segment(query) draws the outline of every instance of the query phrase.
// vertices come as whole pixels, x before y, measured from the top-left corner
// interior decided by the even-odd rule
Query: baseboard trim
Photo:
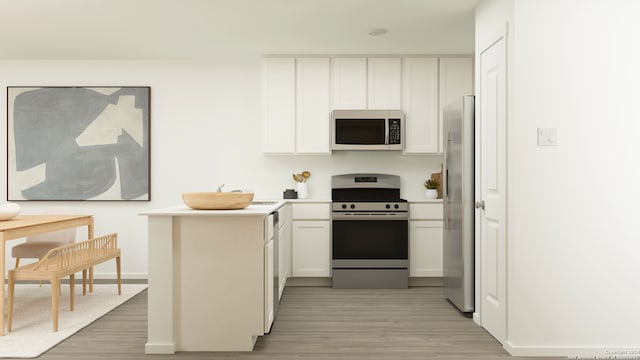
[[[159,343],[146,343],[145,346],[145,354],[174,354],[176,351],[175,343],[165,343],[167,344]]]
[[[408,283],[410,287],[442,287],[443,285],[443,278],[441,277],[410,277]]]
[[[148,274],[146,273],[122,273],[121,276],[124,281],[124,279],[139,280],[145,280],[145,282],[148,278]],[[115,279],[116,277],[116,273],[94,273],[94,279]]]
[[[332,286],[332,279],[327,277],[291,277],[287,279],[286,286],[316,286],[323,287]],[[410,277],[408,283],[410,287],[443,287],[443,278],[439,277]]]
[[[636,346],[622,347],[600,346],[518,346],[509,341],[505,341],[503,347],[510,355],[520,357],[565,357],[569,358],[604,359],[637,359],[640,355],[640,348]]]
[[[286,282],[286,286],[297,287],[315,286],[320,287],[324,287],[331,286],[332,282],[331,278],[321,277],[289,277]]]

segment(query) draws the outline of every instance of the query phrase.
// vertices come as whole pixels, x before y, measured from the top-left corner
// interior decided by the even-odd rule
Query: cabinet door
[[[401,58],[368,58],[368,74],[367,81],[368,85],[367,100],[367,108],[376,110],[401,109],[401,87],[402,77]]]
[[[330,73],[330,65],[329,58],[297,58],[296,64],[296,153],[330,153]]]
[[[274,319],[274,299],[273,294],[274,288],[273,263],[274,257],[273,240],[269,240],[264,247],[264,291],[264,332],[267,333],[269,332]]]
[[[405,153],[437,153],[440,129],[438,114],[438,58],[404,58],[403,104],[402,108],[405,113]]]
[[[473,62],[471,57],[464,57],[462,58],[440,58],[439,74],[440,76],[440,87],[439,96],[440,100],[439,121],[440,132],[439,145],[439,152],[443,152],[444,146],[442,130],[443,128],[443,110],[446,105],[461,96],[473,94]]]
[[[279,282],[280,280],[279,289],[279,298],[281,298],[287,280],[291,275],[291,222],[287,221],[280,229],[279,236]]]
[[[442,221],[410,221],[410,247],[409,251],[410,255],[410,263],[409,276],[414,277],[439,277],[443,276],[443,259],[442,236],[443,226]]]
[[[332,59],[332,109],[367,109],[367,59],[363,57],[361,58],[336,58]]]
[[[330,221],[293,221],[292,238],[292,275],[295,277],[330,277]]]
[[[295,153],[295,60],[291,58],[268,58],[263,60],[262,67],[262,115],[263,153]]]

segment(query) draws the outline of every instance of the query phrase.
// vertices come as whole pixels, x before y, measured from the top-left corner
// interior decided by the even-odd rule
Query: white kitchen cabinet
[[[330,63],[329,58],[296,58],[296,117],[295,126],[296,130],[295,153],[330,154],[330,116],[331,110],[330,101]]]
[[[295,153],[295,93],[296,89],[295,76],[295,58],[265,58],[262,63],[262,119],[263,153]]]
[[[278,239],[279,243],[278,255],[279,267],[279,298],[281,298],[287,280],[291,275],[291,218],[291,204],[287,204],[279,209],[279,235]]]
[[[263,128],[263,153],[270,154],[330,154],[330,65],[329,58],[264,58],[263,63],[263,104],[262,108]]]
[[[367,69],[368,73],[367,80],[368,89],[367,94],[367,108],[377,110],[400,109],[401,105],[402,73],[401,58],[367,58]]]
[[[470,57],[458,57],[454,58],[440,58],[439,73],[440,80],[439,93],[439,128],[443,130],[443,111],[444,107],[460,96],[469,95],[473,95],[473,59]],[[440,130],[439,149],[440,154],[444,151],[444,146],[442,130]]]
[[[410,203],[410,219],[409,223],[410,231],[409,236],[410,242],[409,255],[409,261],[410,265],[409,272],[409,277],[443,277],[443,207],[442,202],[432,202],[430,203]]]
[[[331,263],[331,240],[330,203],[301,203],[292,205],[292,276],[297,277],[330,277]]]
[[[304,221],[294,220],[292,231],[293,244],[292,253],[292,272],[294,277],[330,277],[330,221],[326,220],[322,220]]]
[[[332,63],[332,109],[397,109],[401,108],[402,73],[401,58],[372,58],[358,57],[356,58],[333,58]]]
[[[272,325],[274,318],[274,238],[274,231],[278,231],[273,226],[273,215],[270,215],[265,218],[265,231],[264,260],[264,272],[263,270],[264,278],[264,333],[268,333]]]
[[[367,60],[364,56],[355,58],[333,58],[331,71],[332,93],[332,109],[367,109]]]
[[[265,244],[264,275],[264,300],[265,304],[264,308],[265,313],[264,318],[264,332],[269,333],[274,319],[274,298],[273,293],[274,289],[273,266],[274,256],[273,239]]]
[[[402,109],[405,114],[405,145],[404,152],[409,154],[438,153],[440,133],[438,110],[438,58],[404,58]]]

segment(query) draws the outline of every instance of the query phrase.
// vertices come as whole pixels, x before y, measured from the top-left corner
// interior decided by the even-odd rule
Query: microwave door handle
[[[389,143],[389,119],[387,116],[384,120],[385,128],[385,137],[384,141],[385,145],[388,145]]]

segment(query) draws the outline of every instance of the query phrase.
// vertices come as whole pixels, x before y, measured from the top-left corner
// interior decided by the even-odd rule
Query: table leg
[[[2,319],[0,322],[0,336],[4,336],[4,327],[5,323],[4,312],[5,285],[5,245],[6,247],[4,236],[4,232],[0,232],[0,271],[2,274],[2,285],[0,288],[0,316]]]
[[[87,226],[88,234],[88,239],[93,239],[94,237],[94,220],[93,216],[92,216]],[[89,267],[89,292],[92,293],[93,291],[93,267]]]

